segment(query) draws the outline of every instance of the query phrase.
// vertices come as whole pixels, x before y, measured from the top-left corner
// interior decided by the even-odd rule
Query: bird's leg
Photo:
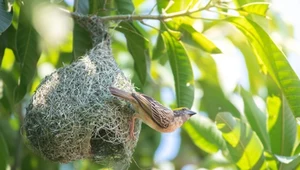
[[[133,140],[135,139],[134,133],[135,125],[135,119],[138,118],[135,113],[134,116],[131,118],[130,123],[130,128],[129,126],[130,134],[130,139]]]

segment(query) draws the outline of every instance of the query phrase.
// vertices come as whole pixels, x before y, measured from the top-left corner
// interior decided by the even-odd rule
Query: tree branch
[[[168,13],[157,15],[123,15],[109,16],[99,17],[104,21],[123,20],[160,20],[164,20],[177,17],[186,16],[190,16],[190,15],[210,8],[211,7],[211,1],[213,0],[210,0],[207,4],[207,5],[201,8],[197,8],[189,10],[189,9],[181,11],[171,13],[167,14]]]
[[[159,14],[160,15],[131,15],[133,14],[125,15],[120,15],[97,17],[100,19],[98,20],[107,21],[126,20],[139,20],[137,21],[146,20],[165,20],[177,17],[186,16],[190,16],[195,13],[205,10],[207,10],[212,7],[213,7],[212,2],[212,0],[208,0],[210,1],[203,7],[188,9],[176,12]],[[76,13],[71,13],[68,11],[64,9],[61,9],[62,12],[67,13],[72,15],[72,17],[73,17],[80,15],[75,12]]]

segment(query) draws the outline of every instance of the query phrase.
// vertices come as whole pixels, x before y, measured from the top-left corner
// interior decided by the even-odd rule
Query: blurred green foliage
[[[56,69],[64,66],[79,58],[92,48],[92,42],[88,32],[72,21],[70,16],[63,15],[61,9],[86,15],[112,16],[123,15],[169,15],[186,11],[185,15],[164,20],[128,20],[110,22],[110,32],[112,36],[112,46],[115,59],[121,68],[137,87],[137,91],[141,91],[153,97],[167,106],[172,108],[184,106],[200,112],[184,125],[179,136],[172,138],[180,144],[166,160],[160,154],[164,153],[163,149],[157,150],[158,146],[163,143],[161,135],[143,124],[143,126],[130,169],[142,169],[155,167],[161,169],[203,168],[212,169],[220,167],[227,169],[300,169],[300,133],[297,119],[300,114],[300,81],[290,64],[284,52],[288,52],[287,45],[274,41],[270,35],[274,33],[282,34],[287,39],[293,39],[293,28],[282,20],[274,10],[268,11],[270,3],[254,0],[237,0],[229,1],[215,0],[206,2],[195,0],[180,1],[159,0],[155,1],[127,0],[75,0],[74,6],[67,1],[53,0],[0,0],[0,170],[33,169],[65,170],[72,169],[80,170],[104,168],[88,160],[80,160],[67,164],[59,164],[42,159],[38,154],[31,151],[20,133],[28,101],[42,79]],[[200,8],[191,14],[187,12]],[[170,146],[165,143],[162,148]],[[247,83],[240,83],[243,79]]]

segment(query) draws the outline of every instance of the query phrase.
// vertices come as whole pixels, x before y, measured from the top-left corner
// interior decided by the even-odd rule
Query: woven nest
[[[129,123],[134,112],[129,103],[120,100],[110,94],[108,87],[112,86],[126,91],[133,92],[134,88],[118,67],[112,55],[109,37],[107,37],[97,44],[87,54],[77,61],[54,72],[43,80],[37,89],[30,102],[24,121],[24,128],[25,134],[32,148],[50,160],[64,163],[84,158],[92,159],[97,162],[119,167],[121,166],[125,167],[129,165],[141,126],[140,122],[136,120],[135,139],[130,139],[129,134]]]

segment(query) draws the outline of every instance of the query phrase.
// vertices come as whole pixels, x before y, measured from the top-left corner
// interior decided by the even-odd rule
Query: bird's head
[[[174,109],[173,111],[175,116],[185,116],[190,117],[196,114],[196,113],[185,107],[181,107],[181,108]]]

